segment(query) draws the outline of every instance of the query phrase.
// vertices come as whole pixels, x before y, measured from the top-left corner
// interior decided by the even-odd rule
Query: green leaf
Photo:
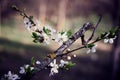
[[[32,37],[36,39],[39,37],[37,34],[38,33],[32,32]]]
[[[29,19],[32,20],[33,20],[33,16],[29,16]]]
[[[118,30],[117,29],[117,28],[113,29],[112,29],[108,32],[111,34],[107,37],[110,38],[114,38]]]
[[[31,72],[30,65],[26,70],[26,74],[30,74]]]
[[[64,68],[68,70],[70,68],[76,65],[74,64],[76,63],[72,63],[71,60],[69,63],[68,61],[68,65],[67,63]]]
[[[48,35],[50,35],[51,30],[47,29],[48,28],[43,27],[43,31]]]
[[[96,45],[94,44],[88,44],[84,47],[87,48],[91,48]]]
[[[31,64],[34,65],[35,65],[35,58],[33,56],[31,59]]]
[[[60,35],[62,35],[66,32],[63,31],[58,33],[62,34]]]
[[[101,33],[100,38],[104,38],[108,33],[109,32],[103,32],[105,33]]]
[[[69,38],[72,34],[72,33],[71,30],[67,31],[67,35]]]
[[[33,42],[36,43],[39,41],[35,39],[34,38]]]

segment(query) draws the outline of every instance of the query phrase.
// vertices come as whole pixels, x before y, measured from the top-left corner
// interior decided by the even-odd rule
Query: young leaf
[[[48,35],[50,35],[51,30],[47,29],[48,28],[43,27],[43,31]]]
[[[29,19],[32,20],[33,20],[33,16],[29,16]]]
[[[71,30],[67,31],[67,35],[69,38],[72,34],[72,33]]]
[[[66,32],[63,31],[59,33],[61,34],[62,35]]]
[[[109,33],[105,32],[103,33],[101,33],[100,37],[101,39],[105,37],[105,36],[108,37],[106,35]]]
[[[33,56],[31,59],[31,64],[34,65],[35,65],[35,58]]]
[[[38,39],[38,35],[34,32],[32,32],[32,37],[36,39],[37,37]]]
[[[65,69],[68,69],[76,65],[74,64],[76,63],[72,63],[71,61],[69,62],[67,62],[69,63],[65,65]]]
[[[96,45],[93,44],[88,44],[84,47],[89,48],[90,48]]]
[[[39,41],[35,39],[34,38],[33,42],[36,43]]]

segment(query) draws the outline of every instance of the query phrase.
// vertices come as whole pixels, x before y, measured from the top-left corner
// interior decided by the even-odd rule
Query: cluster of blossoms
[[[70,31],[62,32],[58,32],[54,29],[52,28],[48,25],[44,26],[44,27],[40,25],[40,23],[37,19],[36,21],[36,25],[33,25],[33,24],[30,19],[25,17],[24,20],[25,27],[30,31],[32,30],[33,32],[34,43],[35,41],[37,43],[38,42],[42,43],[46,45],[46,44],[50,44],[51,39],[52,40],[56,42],[60,45],[64,44],[62,43],[68,40],[69,36],[71,36],[71,32]]]
[[[31,66],[27,64],[28,65],[25,65],[21,67],[20,68],[19,73],[22,74],[28,74],[32,72],[33,70],[34,72],[34,67]],[[5,74],[3,79],[2,80],[15,80],[22,79],[16,74],[14,74],[10,71],[8,71],[8,74]],[[40,61],[37,61],[35,62],[37,66],[38,65],[40,64]],[[4,79],[4,78],[5,78],[6,79]]]
[[[20,69],[19,73],[21,74],[25,74],[29,72],[32,72],[34,69],[34,67],[31,67],[31,66],[27,64],[28,65],[26,65],[22,67],[20,67]]]
[[[5,79],[10,80],[16,80],[21,78],[16,74],[11,73],[11,71],[9,71],[8,74],[3,75],[5,76]]]
[[[113,44],[115,39],[116,39],[117,36],[116,35],[119,31],[119,29],[115,29],[117,28],[109,30],[109,32],[105,32],[101,34],[101,39],[104,39],[104,43],[108,43]]]
[[[61,68],[65,69],[68,69],[73,66],[76,65],[70,61],[65,60],[61,59],[58,65],[55,58],[49,65],[51,69],[50,72],[49,76],[51,76],[59,72],[58,69],[60,68],[63,69]],[[21,67],[20,66],[20,70],[19,73],[22,74],[28,74],[32,72],[33,70],[34,72],[34,67],[31,66],[27,64],[28,65],[25,65]],[[10,80],[17,80],[21,78],[16,74],[11,73],[11,71],[9,71],[8,74],[3,75],[5,76],[5,79]],[[40,61],[36,61],[35,64],[38,65],[42,63]],[[67,56],[67,59],[70,60],[71,60],[71,56]],[[74,57],[76,57],[75,53],[73,56]],[[4,80],[4,79],[3,78],[3,80]]]
[[[104,36],[107,38],[104,39],[104,43],[108,43],[113,44],[115,39],[116,39],[116,36],[114,35],[108,36],[111,34],[109,33],[108,33]]]
[[[76,64],[74,63],[72,63],[72,62],[61,59],[59,64],[58,65],[55,58],[53,61],[53,63],[52,61],[49,65],[51,68],[49,76],[51,76],[59,72],[58,70],[59,68],[64,69],[68,69]],[[70,56],[69,55],[69,57],[70,57]]]
[[[90,53],[95,53],[96,51],[96,49],[97,45],[93,45],[93,46],[88,48],[87,54]]]

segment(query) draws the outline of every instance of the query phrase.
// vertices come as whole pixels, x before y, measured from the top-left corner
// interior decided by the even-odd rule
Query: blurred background
[[[29,15],[33,15],[35,20],[38,19],[42,25],[48,24],[59,31],[72,30],[73,33],[77,31],[83,24],[87,22],[91,22],[95,25],[96,24],[98,19],[99,19],[99,15],[103,15],[103,17],[98,29],[95,35],[94,39],[101,33],[105,31],[107,31],[114,27],[120,26],[120,0],[0,0],[0,53],[0,76],[1,76],[6,73],[10,70],[13,72],[18,73],[19,69],[19,67],[24,65],[25,64],[29,64],[30,62],[31,57],[35,57],[38,60],[42,60],[46,54],[47,55],[50,52],[55,51],[59,46],[55,43],[52,44],[48,46],[41,46],[43,45],[33,43],[32,40],[31,33],[25,29],[22,17],[10,7],[13,5],[17,6],[21,9],[26,9],[26,13]],[[93,54],[86,54],[86,49],[82,49],[73,53],[77,55],[77,58],[72,58],[72,61],[77,64],[72,68],[70,70],[64,71],[60,71],[59,73],[52,77],[48,77],[48,76],[50,72],[49,70],[44,70],[40,72],[35,76],[34,76],[33,80],[120,80],[120,35],[118,35],[118,37],[113,45],[105,44],[104,45],[103,41],[97,43],[97,52]],[[70,47],[71,49],[76,48],[81,44],[81,40],[78,40]],[[86,34],[86,38],[89,37],[90,32],[92,31],[88,31]]]

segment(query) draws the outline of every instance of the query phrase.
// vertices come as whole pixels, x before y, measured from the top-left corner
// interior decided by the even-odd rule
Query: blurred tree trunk
[[[113,49],[111,54],[111,58],[112,62],[111,60],[112,64],[112,78],[110,79],[115,80],[120,80],[120,31],[118,35],[118,36],[115,41],[113,47]],[[114,27],[119,26],[120,28],[120,0],[112,0],[113,4],[113,10],[111,16],[112,16],[113,24]]]
[[[112,60],[112,80],[120,80],[120,32],[118,36],[119,37],[117,37],[113,46],[112,57],[113,57]]]
[[[58,16],[58,20],[57,29],[60,30],[65,29],[63,28],[65,24],[66,15],[66,11],[67,1],[69,0],[60,0],[59,4],[59,8],[58,11],[59,9]]]
[[[40,0],[40,5],[39,12],[39,16],[41,23],[42,26],[46,25],[45,24],[46,17],[46,13],[47,7],[46,0]]]

